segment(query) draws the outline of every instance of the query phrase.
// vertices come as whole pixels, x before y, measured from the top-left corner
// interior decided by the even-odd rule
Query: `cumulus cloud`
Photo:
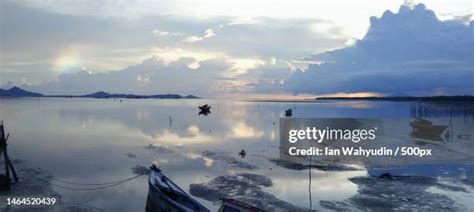
[[[207,29],[204,33],[204,35],[200,37],[198,36],[191,36],[185,39],[184,42],[192,43],[196,42],[201,41],[204,39],[212,37],[213,37],[217,34],[215,34],[213,29]]]
[[[189,48],[205,48],[210,51],[225,52],[229,54],[242,57],[251,55],[264,58],[271,57],[288,60],[302,57],[306,55],[343,47],[349,36],[345,34],[341,28],[328,21],[320,19],[298,19],[296,18],[282,19],[263,17],[253,17],[252,19],[229,17],[220,17],[212,27],[213,31],[217,36],[212,37],[212,39],[203,39],[198,42],[194,42]]]
[[[47,3],[1,1],[0,70],[0,84],[6,84],[12,80],[14,85],[23,84],[29,88],[50,94],[78,94],[103,90],[111,92],[150,93],[190,93],[203,96],[219,91],[229,92],[286,93],[290,92],[315,94],[369,92],[397,95],[460,94],[473,93],[473,28],[472,15],[464,15],[441,21],[423,5],[404,4],[398,13],[385,12],[381,18],[371,17],[371,25],[365,37],[360,40],[353,39],[331,21],[313,18],[279,18],[247,16],[228,17],[224,16],[200,18],[185,16],[164,15],[158,12],[129,19],[120,16],[92,15],[81,10],[68,12],[66,8],[51,10],[45,9]],[[71,8],[81,8],[73,4]]]
[[[156,36],[160,37],[167,36],[182,36],[183,34],[184,33],[175,32],[171,32],[158,29],[156,29],[151,32]]]
[[[246,83],[240,88],[233,88],[240,92],[245,92],[249,93],[257,91],[260,93],[266,93],[283,92],[280,90],[274,90],[273,88],[283,85],[285,81],[291,74],[291,73],[297,69],[291,65],[288,61],[282,60],[278,60],[272,57],[270,57],[265,60],[259,65],[254,68],[250,69],[245,73],[241,74],[236,77]]]
[[[224,74],[223,70],[231,69],[231,65],[223,59],[210,59],[199,62],[199,67],[194,69],[188,66],[196,61],[191,58],[182,58],[176,61],[166,63],[159,58],[153,57],[137,65],[131,66],[119,71],[115,71],[102,73],[91,73],[87,71],[82,71],[60,75],[59,80],[45,82],[38,85],[25,86],[25,88],[41,92],[47,94],[85,94],[100,91],[104,91],[114,93],[156,94],[169,93],[176,93],[185,95],[190,94],[208,95],[214,92],[217,86],[218,80]]]
[[[249,24],[253,24],[258,23],[258,21],[251,17],[247,16],[238,16],[240,17],[236,17],[231,20],[232,21],[226,24],[229,25],[236,25]]]
[[[357,41],[353,46],[313,55],[306,60],[311,61],[318,61],[318,63],[310,64],[306,70],[294,72],[281,86],[270,88],[290,91],[296,93],[305,93],[322,94],[343,92],[347,93],[362,92],[375,92],[390,95],[428,95],[451,94],[474,94],[474,36],[474,25],[472,21],[467,25],[460,22],[440,21],[432,11],[428,9],[422,4],[416,5],[402,5],[397,14],[387,11],[380,18],[370,17],[370,27],[364,38]]]
[[[158,36],[166,36],[170,34],[170,32],[166,31],[162,31],[158,29],[154,29],[156,30],[153,30],[153,34],[157,35]]]
[[[19,85],[19,76],[24,77],[33,84],[37,84],[43,81],[55,80],[61,72],[55,63],[62,58],[70,57],[70,61],[75,60],[81,63],[76,65],[93,69],[95,71],[106,71],[124,67],[141,61],[145,58],[151,56],[146,51],[154,41],[150,33],[153,26],[151,23],[122,24],[119,20],[101,19],[85,16],[75,16],[51,13],[23,6],[18,2],[2,1],[0,6],[1,12],[0,22],[1,26],[0,35],[1,46],[0,51],[0,68],[1,72],[0,85],[10,80]]]
[[[196,61],[189,66],[195,69],[199,67],[199,61],[224,58],[235,67],[235,73],[243,73],[259,64],[262,58],[274,57],[278,59],[290,61],[294,58],[343,46],[346,39],[341,38],[342,32],[337,26],[326,27],[334,37],[320,31],[314,31],[312,26],[320,24],[327,26],[328,21],[317,19],[281,19],[257,17],[221,17],[195,18],[186,16],[160,15],[161,14],[142,16],[132,19],[113,16],[97,16],[80,13],[63,13],[42,8],[43,3],[2,1],[1,6],[2,11],[0,20],[2,27],[0,39],[1,44],[0,85],[4,85],[11,81],[16,85],[27,84],[31,86],[61,80],[66,73],[72,75],[83,67],[95,74],[123,70],[155,55],[167,60],[163,54],[177,60],[184,57],[191,57]],[[65,94],[83,92],[83,88],[73,92],[65,88]],[[224,85],[229,82],[222,82],[222,87],[231,88],[234,84]],[[61,6],[81,7],[77,5],[68,3]],[[241,87],[247,82],[239,82]]]

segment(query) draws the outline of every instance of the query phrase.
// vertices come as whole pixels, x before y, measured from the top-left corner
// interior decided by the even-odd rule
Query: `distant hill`
[[[9,89],[0,89],[0,97],[41,97],[45,95],[43,95],[39,93],[31,92],[24,90],[18,87],[13,87]]]
[[[135,98],[139,99],[143,98],[166,99],[196,99],[200,97],[192,95],[183,96],[176,94],[169,94],[147,95],[125,94],[112,94],[102,91],[97,92],[85,95],[45,95],[24,90],[18,87],[13,87],[9,89],[0,89],[0,97],[48,97],[71,98]]]
[[[111,94],[106,92],[100,91],[95,93],[84,95],[81,97],[99,98],[107,98],[111,96]]]
[[[404,96],[392,97],[320,97],[315,99],[318,100],[357,100],[378,101],[413,101],[440,102],[447,101],[451,102],[456,101],[461,102],[459,101],[466,102],[474,102],[474,96],[465,95],[463,96],[439,96],[417,97]]]
[[[193,95],[188,95],[183,98],[190,99],[197,99],[201,98]]]
[[[168,99],[191,99],[200,98],[192,95],[184,96],[182,96],[177,94],[166,94],[150,95],[146,95],[126,94],[112,94],[102,91],[100,91],[95,93],[84,95],[78,97],[100,98],[134,98],[139,99],[143,98]]]

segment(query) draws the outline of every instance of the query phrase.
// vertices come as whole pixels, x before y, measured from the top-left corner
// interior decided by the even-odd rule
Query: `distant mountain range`
[[[51,97],[74,98],[133,98],[140,99],[144,98],[165,99],[198,99],[199,97],[192,95],[183,96],[176,94],[169,94],[147,95],[125,94],[112,94],[102,91],[84,95],[45,95],[38,93],[27,91],[22,89],[18,87],[13,87],[9,89],[0,89],[0,97]]]
[[[182,96],[177,94],[166,94],[148,95],[126,94],[113,94],[102,91],[84,95],[44,95],[40,93],[33,92],[27,91],[18,87],[13,87],[9,89],[0,89],[0,97],[50,97],[73,98],[125,98],[144,99],[148,98],[153,99],[198,99],[201,98],[193,95]],[[391,97],[319,97],[314,100],[355,100],[378,101],[423,101],[427,102],[432,101],[436,101],[440,102],[444,101],[469,102],[474,102],[474,96],[466,95],[462,96],[458,95],[459,96],[438,96],[416,97],[405,96]]]
[[[181,98],[188,99],[198,99],[199,97],[192,95],[183,96],[176,94],[166,94],[150,95],[146,95],[126,94],[111,94],[106,92],[100,91],[95,93],[94,93],[81,96],[81,97],[98,98],[149,98],[168,99],[183,99]]]

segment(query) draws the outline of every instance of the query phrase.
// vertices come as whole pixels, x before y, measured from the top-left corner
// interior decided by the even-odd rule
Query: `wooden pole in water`
[[[10,188],[9,167],[7,159],[6,148],[6,142],[4,130],[3,121],[1,121],[0,124],[0,148],[1,152],[0,153],[3,153],[4,158],[5,174],[4,182],[2,183],[8,191]]]
[[[18,180],[15,170],[8,156],[7,147],[7,141],[9,137],[9,133],[5,138],[5,132],[3,122],[2,120],[0,123],[0,148],[2,153],[3,151],[3,154],[5,162],[5,180],[4,185],[6,185],[6,189],[10,189],[10,168],[12,172],[15,182],[19,181]]]
[[[9,158],[7,151],[7,143],[9,136],[9,134],[7,134],[7,136],[5,140],[5,154],[6,160],[8,163],[8,165],[7,170],[8,168],[12,171],[15,182],[18,182],[18,178],[16,172],[12,163],[10,159]]]

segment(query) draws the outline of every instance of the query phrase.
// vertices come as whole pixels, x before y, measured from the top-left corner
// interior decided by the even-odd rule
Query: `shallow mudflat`
[[[435,210],[460,211],[468,210],[469,205],[464,205],[460,197],[468,199],[473,197],[472,192],[474,188],[470,185],[466,184],[462,181],[443,181],[432,177],[410,176],[395,176],[393,177],[361,177],[351,178],[350,180],[359,186],[358,193],[349,199],[342,201],[320,201],[321,206],[327,209],[336,210],[348,210],[357,209],[364,210],[368,209],[373,210],[409,210],[415,208],[422,210],[437,211]]]
[[[64,181],[85,184],[94,184],[127,179],[139,174],[146,174],[149,166],[155,163],[172,180],[213,211],[220,206],[219,197],[231,197],[268,209],[284,208],[290,210],[365,209],[401,209],[418,205],[427,209],[440,208],[451,210],[462,210],[473,205],[472,188],[473,165],[436,165],[413,167],[398,166],[393,176],[412,176],[413,178],[380,179],[371,166],[330,165],[313,162],[311,166],[295,163],[280,156],[279,141],[279,118],[284,116],[285,109],[292,108],[296,117],[409,117],[411,105],[405,102],[349,102],[327,101],[322,103],[250,102],[203,100],[154,100],[126,99],[121,102],[108,99],[59,99],[53,98],[31,99],[0,99],[0,114],[10,135],[9,144],[9,156],[16,161],[20,180],[11,194],[23,194],[31,192],[48,195],[59,195],[65,209],[69,208],[81,211],[144,211],[148,189],[147,178],[142,176],[116,186],[95,190],[73,190],[54,187],[45,182]],[[445,145],[425,143],[418,145],[440,149],[444,148],[457,155],[474,153],[472,141],[458,139],[454,135],[454,141]],[[399,123],[400,128],[389,128],[400,135],[394,142],[415,143],[409,136],[409,123]],[[474,124],[470,118],[461,125],[452,125],[458,134],[470,134]],[[213,112],[207,116],[198,115],[197,105],[210,104]],[[31,176],[39,176],[43,181],[35,180]],[[308,179],[311,172],[311,187]],[[247,154],[239,154],[243,149]],[[24,162],[17,164],[19,158]]]

